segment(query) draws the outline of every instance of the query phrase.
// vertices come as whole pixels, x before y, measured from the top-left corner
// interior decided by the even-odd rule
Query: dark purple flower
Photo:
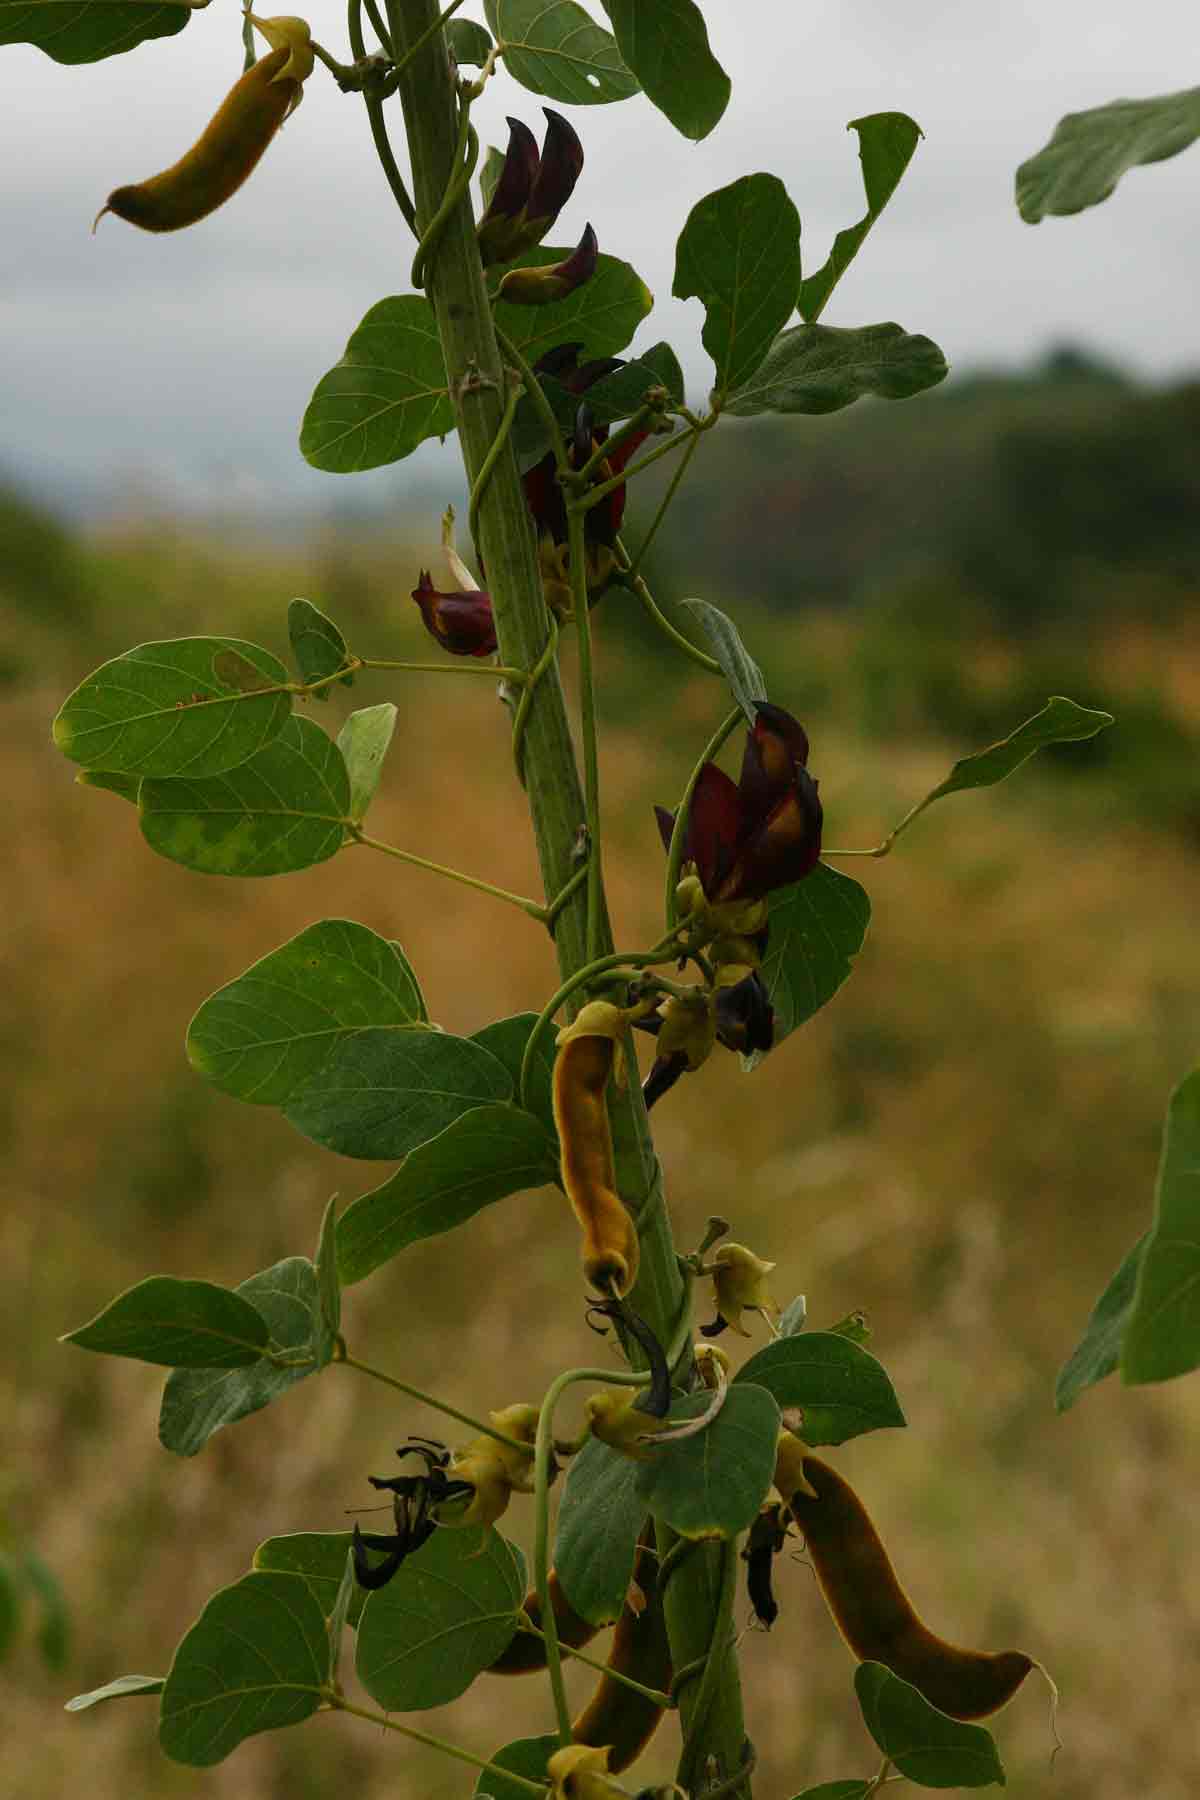
[[[748,735],[740,778],[736,784],[715,763],[705,763],[692,794],[683,859],[694,864],[707,901],[712,905],[763,899],[774,889],[790,885],[810,874],[819,860],[823,817],[817,785],[806,769],[809,747],[806,732],[783,708],[759,701],[754,727]],[[655,810],[664,843],[669,847],[675,816],[660,807]]]
[[[440,592],[434,588],[429,571],[420,572],[418,588],[412,591],[412,598],[420,609],[425,627],[443,648],[456,655],[485,656],[496,651],[497,643],[490,597],[486,591]]]
[[[566,259],[551,265],[511,269],[501,279],[497,298],[517,305],[541,305],[564,299],[589,280],[596,271],[599,255],[597,238],[592,226],[588,223],[578,246]]]
[[[731,985],[723,985],[718,974],[715,998],[716,1036],[723,1046],[744,1055],[768,1053],[774,1042],[774,1011],[765,985],[757,970],[751,970]]]
[[[567,120],[553,109],[543,108],[548,125],[540,154],[530,129],[517,119],[509,117],[510,138],[499,179],[478,229],[479,249],[485,266],[509,262],[544,239],[573,192],[584,158],[580,140]]]

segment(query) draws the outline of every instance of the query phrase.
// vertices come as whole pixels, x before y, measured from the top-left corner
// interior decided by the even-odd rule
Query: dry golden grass
[[[1019,1645],[1045,1660],[1061,1685],[1063,1750],[1052,1777],[1045,1700],[1029,1686],[996,1725],[1014,1791],[1033,1800],[1184,1800],[1194,1789],[1198,1743],[1192,1680],[1200,1637],[1200,1567],[1188,1528],[1200,1431],[1200,1381],[1125,1393],[1110,1381],[1063,1421],[1052,1414],[1052,1380],[1101,1286],[1148,1217],[1164,1099],[1197,1050],[1196,857],[1117,814],[1097,825],[1035,776],[936,808],[888,862],[852,866],[872,890],[876,918],[860,968],[841,996],[749,1079],[724,1058],[679,1086],[655,1114],[679,1241],[693,1243],[713,1210],[778,1265],[779,1298],[805,1290],[814,1324],[865,1307],[911,1423],[833,1453],[867,1499],[917,1603],[935,1629],[982,1646]],[[259,1540],[285,1530],[339,1528],[408,1430],[438,1431],[437,1418],[338,1368],[179,1463],[156,1444],[157,1378],[143,1366],[92,1357],[54,1342],[126,1285],[155,1270],[232,1282],[313,1242],[324,1200],[371,1187],[378,1172],[316,1151],[274,1115],[217,1096],[186,1068],[181,1039],[190,1012],[214,988],[319,916],[348,915],[404,941],[439,1021],[461,1031],[543,1000],[554,974],[544,934],[486,900],[356,850],[306,875],[262,883],[204,880],[151,857],[122,801],[74,787],[45,730],[61,692],[41,688],[8,705],[0,727],[10,817],[4,866],[4,1116],[9,1197],[0,1231],[6,1282],[0,1412],[8,1421],[4,1501],[12,1534],[39,1547],[69,1592],[76,1637],[67,1675],[46,1676],[26,1635],[7,1661],[6,1778],[26,1800],[95,1796],[463,1796],[470,1774],[349,1721],[326,1719],[250,1743],[204,1775],[172,1767],[156,1750],[153,1702],[131,1701],[67,1719],[62,1699],[127,1670],[161,1671],[208,1594],[243,1573]],[[452,1236],[418,1247],[347,1297],[347,1334],[361,1353],[475,1411],[538,1395],[555,1368],[596,1354],[579,1318],[575,1229],[547,1191],[507,1200]],[[394,689],[402,714],[373,830],[533,892],[534,860],[489,688],[437,678]],[[779,1568],[781,1623],[742,1646],[761,1795],[783,1800],[815,1781],[870,1772],[876,1762],[850,1690],[852,1667],[802,1562]],[[663,871],[649,803],[669,798],[721,705],[704,681],[689,681],[643,725],[618,728],[604,751],[610,894],[623,943],[655,935]],[[810,720],[832,844],[867,844],[946,768],[947,748],[869,744],[830,716]],[[459,1707],[418,1720],[480,1751],[551,1723],[544,1684],[482,1681]],[[219,608],[193,604],[194,623],[244,631],[227,572]],[[644,1761],[646,1781],[670,1774],[670,1727]],[[131,641],[117,629],[69,677]],[[1200,656],[1171,678],[1194,694]],[[364,704],[388,693],[380,680],[353,696]]]

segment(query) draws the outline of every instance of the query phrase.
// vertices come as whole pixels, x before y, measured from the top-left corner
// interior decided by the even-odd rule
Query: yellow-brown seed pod
[[[560,1146],[563,1185],[583,1232],[583,1268],[588,1282],[600,1292],[624,1296],[636,1281],[640,1249],[635,1223],[617,1193],[611,1130],[605,1097],[609,1078],[613,1074],[626,1017],[618,1007],[597,1000],[586,1005],[573,1023],[559,1035],[553,1082],[553,1108]]]
[[[287,116],[301,102],[302,84],[314,65],[307,26],[303,20],[287,18],[253,22],[273,46],[272,50],[239,78],[197,142],[171,167],[141,183],[115,188],[93,224],[93,229],[108,211],[144,230],[160,233],[186,228],[209,215],[233,195],[251,173]]]

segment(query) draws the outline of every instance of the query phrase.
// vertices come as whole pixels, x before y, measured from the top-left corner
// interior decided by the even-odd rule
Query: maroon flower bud
[[[598,262],[598,242],[592,226],[588,223],[578,246],[569,257],[554,265],[509,270],[502,279],[498,291],[499,299],[521,305],[540,305],[564,299],[590,279],[595,272]]]
[[[501,173],[485,214],[477,227],[480,251],[484,266],[508,262],[542,241],[571,196],[584,160],[580,140],[564,117],[550,109],[543,109],[548,125],[540,154],[532,134],[520,120],[509,118],[510,137]]]
[[[755,725],[748,735],[739,783],[735,784],[716,764],[706,763],[693,791],[683,858],[694,864],[709,905],[764,899],[772,890],[797,883],[812,871],[819,859],[823,816],[816,783],[807,772],[808,738],[802,727],[783,709],[761,701],[757,704]],[[664,843],[669,847],[675,816],[660,808],[655,810]]]
[[[486,591],[440,592],[434,588],[429,572],[423,570],[420,574],[418,589],[412,591],[412,598],[420,609],[425,627],[444,649],[456,655],[484,656],[495,652],[497,644],[490,597]]]

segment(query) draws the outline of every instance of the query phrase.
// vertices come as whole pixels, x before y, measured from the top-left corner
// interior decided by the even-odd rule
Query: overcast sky
[[[556,240],[573,243],[589,218],[604,249],[631,259],[658,298],[637,342],[670,337],[701,400],[710,368],[699,345],[700,305],[670,300],[675,238],[696,199],[743,174],[764,169],[782,177],[802,216],[805,269],[823,262],[832,234],[862,213],[853,117],[887,108],[910,112],[927,134],[894,200],[830,304],[825,322],[855,326],[888,318],[934,337],[957,368],[1020,364],[1066,338],[1158,379],[1200,366],[1200,232],[1196,231],[1200,149],[1126,177],[1112,200],[1075,218],[1024,226],[1011,200],[1014,167],[1044,143],[1061,114],[1122,96],[1145,97],[1200,83],[1196,0],[1013,0],[987,5],[956,0],[702,0],[714,48],[733,80],[733,99],[718,129],[698,148],[680,137],[644,99],[570,110],[588,162]],[[320,511],[396,490],[398,472],[340,478],[309,471],[296,448],[297,426],[311,389],[373,302],[406,289],[412,246],[375,162],[361,102],[341,93],[318,65],[299,111],[240,194],[197,228],[157,238],[107,217],[93,239],[88,226],[109,190],[170,165],[196,136],[240,70],[240,25],[234,0],[216,0],[180,34],[90,67],[64,68],[26,45],[0,49],[0,368],[0,467],[42,488],[144,482],[167,496],[268,507],[299,502]],[[540,100],[500,73],[474,113],[484,142],[505,142],[504,114],[519,113],[541,136]],[[348,61],[341,4],[312,12],[313,33]],[[424,450],[405,467],[414,476],[437,471]]]

